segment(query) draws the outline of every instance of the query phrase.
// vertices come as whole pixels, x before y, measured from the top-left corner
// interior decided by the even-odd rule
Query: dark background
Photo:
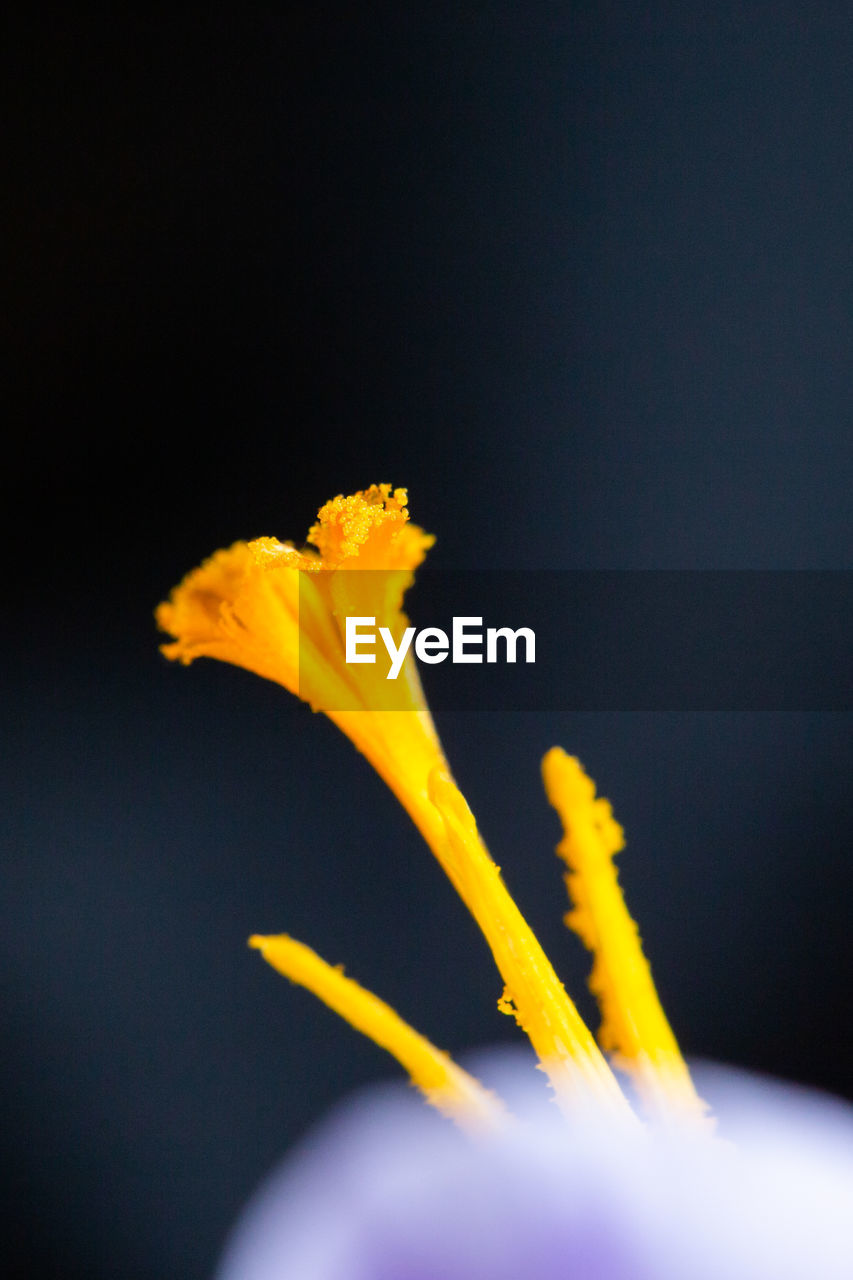
[[[270,684],[212,662],[181,671],[158,657],[150,610],[184,572],[219,545],[261,533],[301,539],[324,499],[382,479],[409,486],[414,519],[438,534],[434,566],[518,569],[849,569],[853,323],[853,22],[848,5],[681,4],[416,5],[354,18],[327,4],[242,16],[218,5],[191,16],[99,17],[54,12],[3,23],[4,509],[15,517],[5,561],[8,788],[2,800],[7,914],[0,935],[4,1015],[0,1131],[11,1192],[3,1247],[23,1278],[206,1278],[229,1226],[258,1179],[332,1102],[359,1084],[396,1073],[392,1063],[245,949],[249,932],[292,931],[392,1002],[421,1029],[455,1052],[516,1037],[494,1006],[501,986],[473,926],[392,798],[334,727]],[[444,744],[506,878],[583,1010],[587,956],[563,928],[556,823],[540,792],[538,758],[556,740],[581,756],[629,831],[622,876],[685,1051],[761,1068],[853,1096],[850,1028],[851,738],[847,714],[442,714]]]

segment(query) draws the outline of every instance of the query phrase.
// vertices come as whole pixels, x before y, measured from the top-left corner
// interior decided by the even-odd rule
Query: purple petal
[[[472,1142],[425,1108],[413,1094],[394,1090],[374,1091],[339,1110],[274,1174],[248,1208],[229,1245],[217,1280],[570,1280],[813,1280],[851,1280],[853,1265],[853,1108],[819,1095],[717,1068],[699,1072],[701,1087],[720,1118],[721,1141],[653,1132],[631,1138],[589,1121],[569,1128],[553,1105],[541,1105],[538,1079],[527,1062],[511,1070],[508,1091],[525,1121],[488,1141]]]

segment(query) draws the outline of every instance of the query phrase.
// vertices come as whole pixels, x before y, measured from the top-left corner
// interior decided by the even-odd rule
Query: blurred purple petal
[[[217,1280],[577,1280],[851,1280],[853,1267],[853,1108],[830,1098],[717,1067],[698,1072],[700,1088],[719,1116],[722,1143],[684,1134],[645,1133],[634,1138],[588,1122],[569,1128],[553,1105],[541,1105],[541,1083],[527,1062],[510,1069],[507,1090],[525,1122],[492,1139],[474,1143],[426,1108],[413,1094],[394,1090],[375,1091],[341,1108],[274,1174],[250,1204],[230,1242]],[[507,1067],[499,1062],[496,1071],[507,1085]]]

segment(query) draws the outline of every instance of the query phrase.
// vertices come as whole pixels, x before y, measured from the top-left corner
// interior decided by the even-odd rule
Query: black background
[[[337,1097],[395,1067],[244,947],[249,932],[292,931],[393,1003],[420,1028],[453,1052],[516,1037],[494,1006],[501,986],[476,932],[396,804],[334,727],[270,684],[211,662],[180,671],[158,657],[150,610],[188,568],[221,544],[262,533],[301,539],[322,500],[381,479],[409,486],[414,519],[436,533],[435,567],[518,569],[850,569],[853,25],[848,4],[615,4],[405,6],[354,17],[325,4],[243,15],[218,5],[185,17],[53,13],[3,22],[4,508],[15,520],[6,560],[6,919],[0,934],[4,1013],[0,1128],[11,1192],[3,1245],[22,1277],[207,1277],[229,1225],[260,1176]],[[581,756],[629,831],[622,875],[672,1020],[687,1052],[758,1067],[853,1096],[850,1031],[851,746],[849,714],[497,714],[442,714],[444,744],[510,886],[584,1011],[587,956],[563,928],[556,823],[540,792],[538,758],[555,740]]]

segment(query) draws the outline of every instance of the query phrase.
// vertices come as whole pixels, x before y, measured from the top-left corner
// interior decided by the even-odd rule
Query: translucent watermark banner
[[[324,706],[336,711],[412,709],[420,705],[421,683],[433,710],[628,711],[850,711],[853,706],[853,573],[841,571],[431,571],[425,566],[407,592],[407,572],[359,570],[300,574],[300,686],[306,696],[321,682]]]

